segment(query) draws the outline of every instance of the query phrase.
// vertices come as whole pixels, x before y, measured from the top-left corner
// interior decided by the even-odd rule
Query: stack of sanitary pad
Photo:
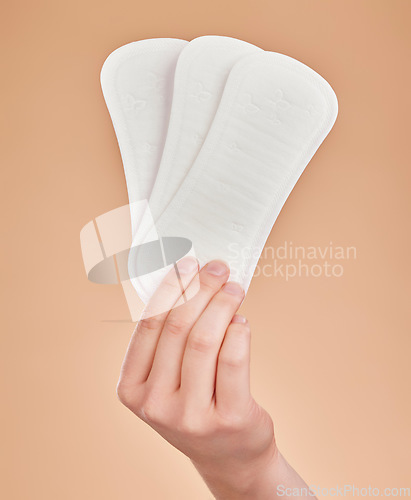
[[[337,114],[337,99],[331,87],[322,77],[305,65],[285,55],[266,51],[240,40],[218,36],[204,36],[188,42],[177,39],[154,39],[138,41],[119,48],[108,57],[102,69],[101,79],[104,96],[113,122],[123,161],[130,203],[134,251],[130,252],[128,265],[133,284],[143,301],[147,301],[172,263],[155,272],[145,273],[138,251],[143,243],[175,237],[187,239],[192,243],[190,253],[198,258],[201,266],[213,259],[224,259],[231,267],[231,279],[240,282],[247,290],[265,242],[282,207],[302,172],[334,124]]]

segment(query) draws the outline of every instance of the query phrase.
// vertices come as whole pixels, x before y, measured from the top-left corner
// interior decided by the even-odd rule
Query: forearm
[[[309,494],[309,489],[307,485],[294,469],[290,466],[274,445],[268,452],[266,456],[262,457],[250,464],[218,464],[218,462],[208,465],[192,462],[217,500],[268,500],[280,498],[308,498],[312,499],[316,497]]]

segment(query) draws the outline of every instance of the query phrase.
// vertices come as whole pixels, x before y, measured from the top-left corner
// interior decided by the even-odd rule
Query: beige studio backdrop
[[[105,57],[116,48],[134,40],[157,37],[193,38],[207,33],[232,36],[293,57],[312,67],[330,82],[339,98],[339,115],[334,128],[306,169],[283,209],[266,245],[270,247],[354,247],[355,253],[332,263],[342,265],[341,276],[256,276],[242,309],[252,325],[252,385],[254,397],[273,415],[279,448],[308,483],[328,488],[343,484],[384,487],[411,486],[410,325],[410,156],[409,123],[410,101],[410,2],[406,0],[276,0],[194,2],[186,0],[144,2],[75,0],[71,1],[3,2],[1,20],[2,79],[1,90],[2,254],[1,258],[2,454],[0,496],[8,500],[209,500],[211,496],[188,461],[119,403],[114,393],[119,369],[133,327],[121,286],[91,284],[85,276],[79,242],[80,228],[95,217],[127,203],[126,187],[116,140],[100,89],[99,73]],[[274,261],[269,253],[261,261],[268,272]],[[278,263],[296,264],[289,254]],[[325,259],[319,256],[308,263],[323,265]]]

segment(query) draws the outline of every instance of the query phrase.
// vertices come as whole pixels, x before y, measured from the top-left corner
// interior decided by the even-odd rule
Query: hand
[[[236,314],[244,297],[244,291],[238,283],[228,282],[229,268],[222,262],[212,261],[199,271],[197,261],[187,257],[178,263],[180,280],[173,269],[166,277],[150,301],[132,337],[123,365],[117,390],[120,401],[173,445],[190,458],[217,498],[275,498],[275,471],[288,470],[276,447],[272,421],[268,413],[255,402],[250,393],[249,372],[250,344],[250,329],[245,317]],[[177,302],[181,303],[182,287],[194,298],[173,309]],[[190,287],[198,287],[197,294],[190,293]],[[152,317],[151,311],[166,310]]]

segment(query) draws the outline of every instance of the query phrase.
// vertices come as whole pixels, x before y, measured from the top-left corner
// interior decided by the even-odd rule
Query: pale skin
[[[217,500],[296,498],[294,487],[303,493],[307,486],[297,473],[285,460],[277,448],[271,416],[250,395],[250,327],[245,317],[236,314],[244,298],[244,291],[238,283],[228,282],[230,270],[224,262],[212,261],[199,270],[197,260],[186,258],[178,262],[179,280],[174,270],[168,274],[148,304],[131,339],[123,364],[117,390],[120,401],[176,448],[189,457]],[[181,300],[182,288],[188,293],[197,286],[192,298],[178,307],[173,307]],[[314,498],[308,495],[300,494],[298,498]]]

